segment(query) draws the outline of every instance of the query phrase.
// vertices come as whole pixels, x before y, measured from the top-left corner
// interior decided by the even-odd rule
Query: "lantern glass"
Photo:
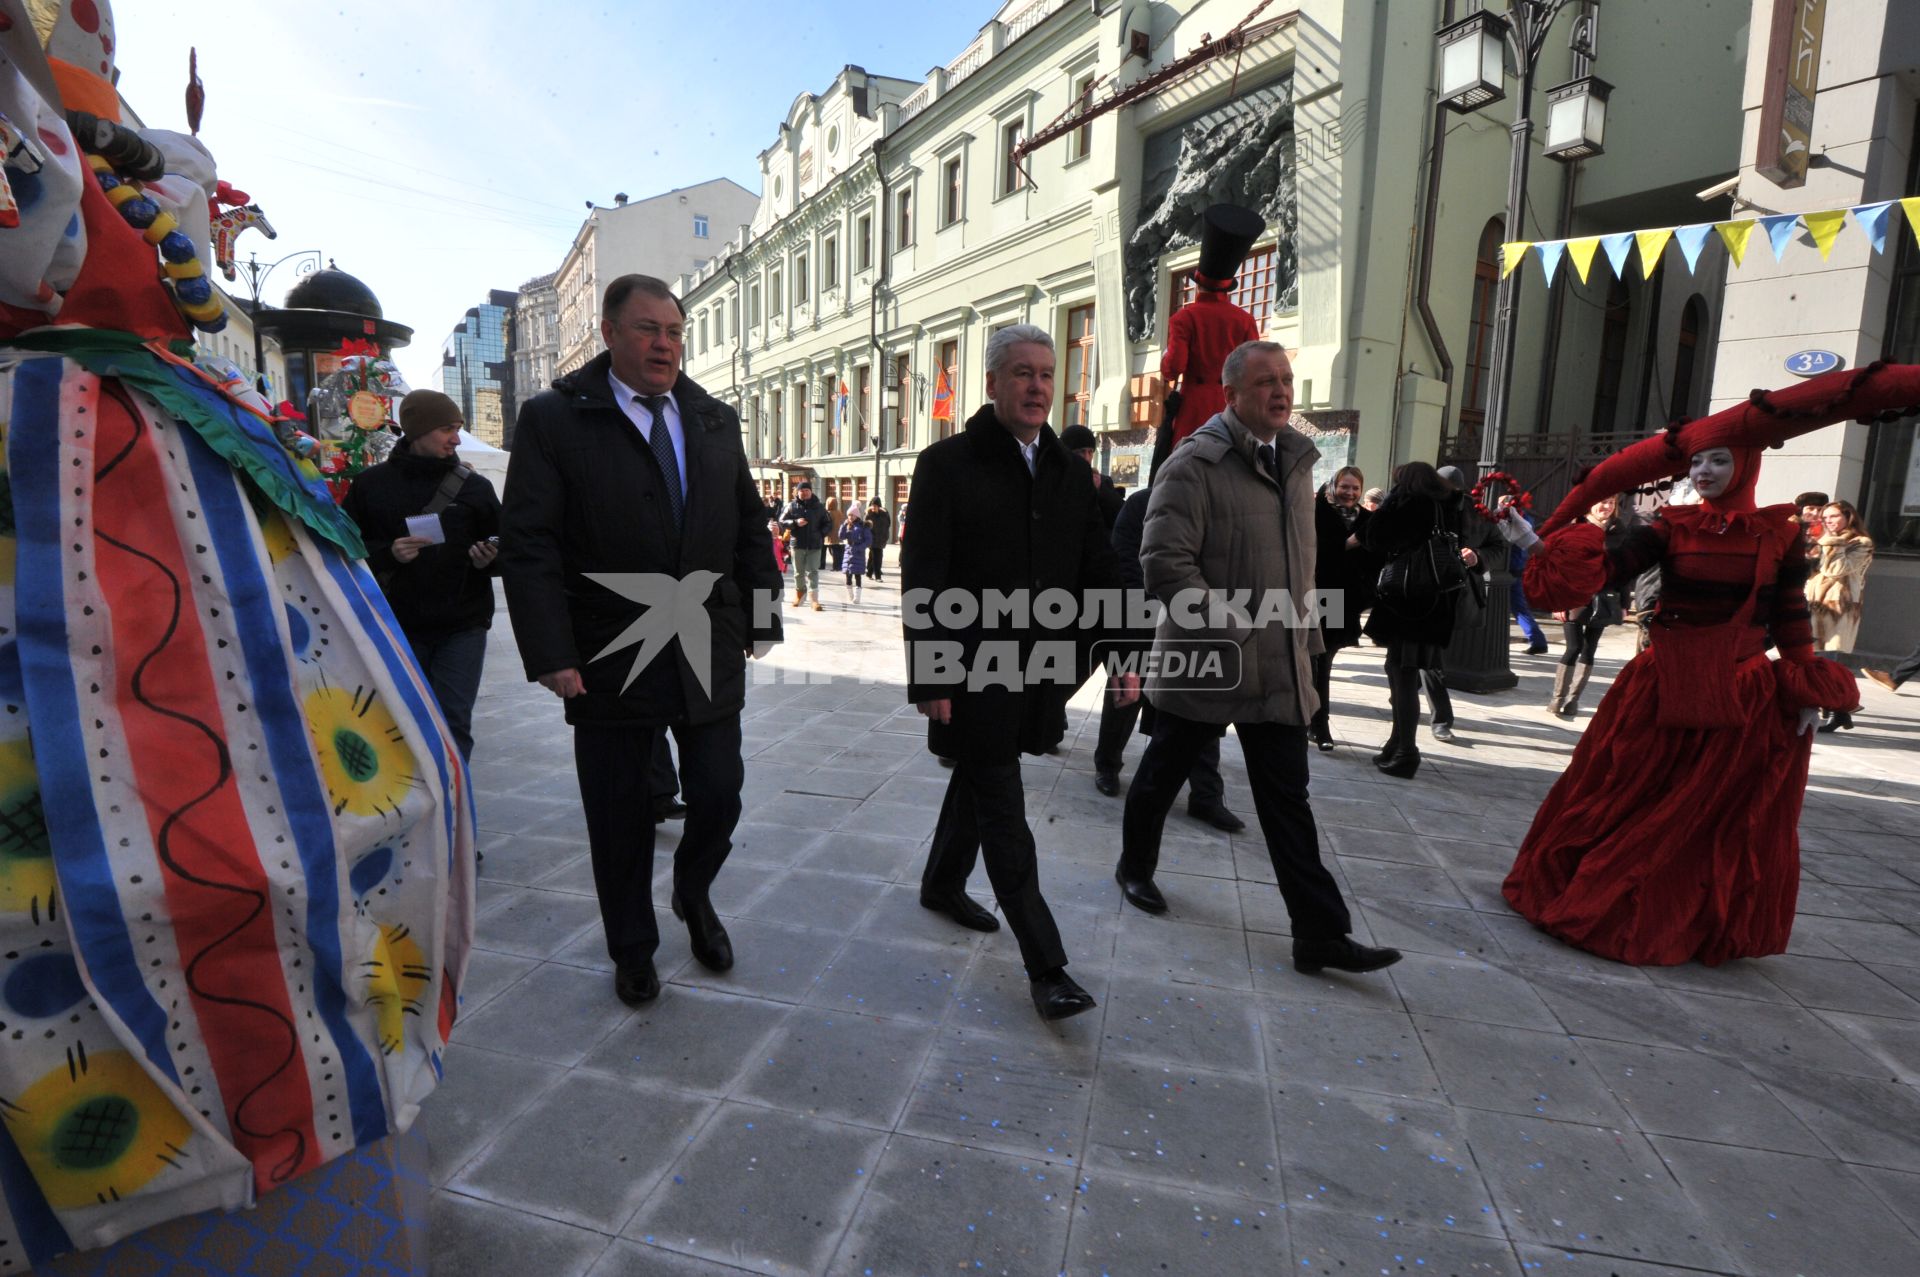
[[[1481,9],[1442,29],[1438,34],[1440,50],[1440,98],[1457,111],[1471,111],[1504,98],[1506,21]]]
[[[1579,160],[1603,154],[1606,112],[1612,85],[1597,77],[1586,76],[1548,90],[1549,105],[1543,154],[1564,161]]]

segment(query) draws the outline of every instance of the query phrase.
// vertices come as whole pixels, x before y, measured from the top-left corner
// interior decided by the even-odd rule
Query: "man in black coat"
[[[1070,425],[1061,432],[1060,441],[1067,450],[1086,462],[1092,473],[1098,507],[1108,532],[1112,533],[1126,497],[1125,493],[1106,475],[1093,468],[1098,448],[1097,439],[1091,430],[1083,425]]]
[[[1049,589],[1085,600],[1087,590],[1118,591],[1120,579],[1085,464],[1066,450],[1046,423],[1054,400],[1055,353],[1050,335],[1031,325],[1013,325],[992,335],[986,350],[988,404],[968,419],[962,432],[932,445],[917,460],[912,487],[913,534],[902,553],[903,619],[908,649],[909,697],[929,719],[929,750],[954,762],[922,882],[921,903],[977,930],[998,930],[996,919],[964,893],[977,854],[983,855],[995,895],[1019,944],[1037,1011],[1051,1021],[1094,1007],[1094,999],[1068,976],[1060,934],[1039,888],[1034,838],[1025,818],[1019,755],[1042,753],[1060,741],[1061,710],[1085,669],[1085,654],[1103,629],[1060,630],[966,617],[932,605],[937,594],[979,605],[989,590],[1033,600]],[[1025,677],[1035,650],[1057,651],[1064,640],[1074,669],[1044,682]],[[1019,664],[1001,681],[987,665],[1011,652]],[[1138,677],[1127,675],[1119,695],[1137,696]],[[942,653],[951,660],[945,673],[935,663]]]
[[[762,502],[749,472],[737,416],[680,372],[685,320],[673,293],[659,279],[629,274],[607,286],[601,329],[608,350],[522,407],[510,463],[500,555],[514,630],[528,676],[562,698],[575,735],[575,757],[598,895],[618,997],[632,1005],[654,998],[660,987],[652,959],[659,937],[650,896],[654,835],[651,763],[659,734],[671,728],[678,748],[686,819],[674,860],[673,908],[687,923],[694,957],[714,971],[732,966],[732,946],[708,898],[741,811],[741,727],[746,661],[780,639],[779,589]]]
[[[464,420],[460,406],[442,392],[421,388],[406,395],[398,412],[405,440],[387,460],[359,474],[341,505],[360,529],[368,551],[368,560],[465,760],[472,754],[471,718],[483,671],[487,637],[495,608],[491,579],[497,554],[501,507],[490,481],[460,462],[456,452]],[[439,539],[414,533],[407,520],[433,513]]]
[[[883,580],[882,573],[885,547],[891,542],[892,520],[878,499],[874,498],[869,502],[866,520],[872,532],[872,542],[868,556],[867,577],[875,582]]]
[[[831,518],[824,504],[815,496],[810,482],[804,479],[796,485],[794,498],[781,513],[778,523],[792,535],[789,546],[794,570],[796,592],[794,602],[796,607],[806,602],[811,591],[813,611],[824,611],[819,592],[819,570],[826,536],[831,529]]]

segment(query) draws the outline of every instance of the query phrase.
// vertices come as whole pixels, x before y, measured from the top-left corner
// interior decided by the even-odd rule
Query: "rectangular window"
[[[945,438],[954,433],[958,422],[962,420],[958,397],[959,343],[956,339],[940,343],[938,350],[938,362],[945,375],[949,396],[944,407],[940,402],[939,388],[937,383],[933,391],[935,412],[945,414],[935,424],[937,438]]]
[[[823,238],[822,247],[821,291],[825,292],[837,288],[840,283],[839,277],[838,244],[837,235],[829,235]]]
[[[1071,135],[1069,149],[1069,162],[1085,158],[1091,151],[1093,124],[1089,121],[1080,125]],[[1077,112],[1085,112],[1091,104],[1094,76],[1088,72],[1075,83],[1073,109]]]
[[[1094,305],[1089,304],[1069,310],[1067,321],[1067,343],[1066,376],[1062,384],[1067,397],[1063,425],[1088,425],[1095,361]]]
[[[856,225],[856,269],[862,273],[872,268],[872,214],[863,212],[858,219]]]
[[[786,306],[780,271],[776,269],[769,273],[768,294],[769,319],[778,319],[784,312]]]
[[[912,217],[913,207],[911,186],[903,188],[897,195],[896,204],[896,248],[902,250],[912,245]]]
[[[1242,264],[1236,276],[1236,285],[1228,299],[1251,314],[1263,332],[1274,309],[1277,293],[1277,252],[1275,246],[1267,245],[1253,249]],[[1195,289],[1190,272],[1181,272],[1173,280],[1171,314],[1193,300]]]
[[[759,284],[755,282],[748,290],[747,308],[747,323],[749,327],[757,327],[761,319],[761,293]]]
[[[709,218],[704,215],[694,215],[693,220],[693,233],[695,238],[704,239],[709,238]]]
[[[795,255],[793,263],[793,302],[796,307],[807,304],[810,295],[809,284],[808,258],[805,252]]]
[[[899,389],[900,408],[894,419],[891,446],[897,449],[908,447],[912,409],[913,388],[910,358],[903,355],[896,358],[897,371],[896,382]]]
[[[1024,138],[1024,121],[1014,120],[1003,125],[1001,131],[1001,177],[999,194],[1003,196],[1018,192],[1024,185],[1024,179],[1017,158],[1017,150]]]
[[[770,393],[769,402],[767,440],[773,456],[781,459],[786,456],[783,440],[784,419],[783,400],[783,392],[775,390]]]
[[[962,205],[962,159],[957,156],[946,161],[942,168],[942,226],[948,226],[960,220]]]
[[[849,410],[854,427],[848,434],[850,451],[864,451],[866,444],[866,434],[870,417],[872,382],[872,370],[870,365],[862,365],[856,369],[854,395]]]

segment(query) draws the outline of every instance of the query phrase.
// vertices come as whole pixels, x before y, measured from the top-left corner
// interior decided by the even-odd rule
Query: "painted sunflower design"
[[[77,1046],[67,1062],[43,1075],[14,1101],[0,1100],[0,1114],[51,1207],[72,1210],[133,1195],[167,1167],[179,1168],[187,1159],[192,1128],[130,1053],[120,1050],[91,1054]]]
[[[305,717],[335,814],[383,817],[396,814],[417,780],[414,755],[396,721],[375,690],[363,687],[351,691],[324,685],[307,694],[304,701]]]

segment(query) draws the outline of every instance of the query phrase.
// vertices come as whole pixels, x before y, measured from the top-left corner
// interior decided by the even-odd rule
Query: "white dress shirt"
[[[1030,474],[1035,474],[1036,467],[1038,435],[1033,440],[1019,445],[1022,457]]]
[[[617,404],[639,431],[644,441],[650,442],[654,421],[653,415],[642,401],[642,396],[621,381],[609,370],[608,379]],[[685,436],[676,398],[669,392],[665,397],[662,413],[672,444],[679,472],[681,494],[687,493],[687,480]]]

